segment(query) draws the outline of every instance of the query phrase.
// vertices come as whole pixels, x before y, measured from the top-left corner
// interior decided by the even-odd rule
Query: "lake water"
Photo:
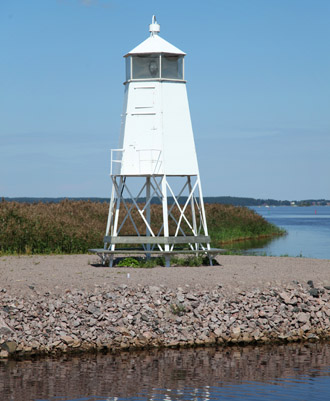
[[[87,355],[76,357],[55,359],[51,358],[27,361],[0,363],[0,401],[91,401],[102,400],[106,401],[187,400],[285,400],[329,400],[330,388],[330,344],[285,345],[252,347],[205,348],[195,349],[143,351],[133,353],[123,352],[117,355]]]
[[[245,244],[238,244],[237,247],[244,250],[248,249],[256,254],[265,254],[269,256],[281,256],[285,255],[297,257],[298,256],[321,259],[330,259],[330,207],[324,206],[296,207],[285,207],[253,207],[255,211],[264,217],[270,222],[285,229],[289,233],[285,236],[281,237],[277,237],[271,240],[256,241]]]

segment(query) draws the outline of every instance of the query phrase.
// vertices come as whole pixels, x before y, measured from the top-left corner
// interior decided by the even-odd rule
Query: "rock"
[[[283,292],[279,294],[279,295],[284,302],[286,304],[290,304],[290,298],[287,293]]]
[[[9,354],[8,351],[4,350],[1,350],[0,353],[0,359],[3,359],[8,358]]]
[[[216,328],[214,331],[214,334],[218,337],[220,337],[222,334],[222,330],[220,328]]]
[[[309,290],[309,294],[314,297],[319,297],[319,289],[315,288],[312,288]]]
[[[308,332],[311,328],[311,324],[310,326],[309,322],[305,324],[300,328],[305,332]]]
[[[241,332],[241,331],[240,327],[234,327],[232,328],[231,329],[231,334],[234,339],[236,339],[240,336]]]
[[[9,327],[1,316],[0,317],[0,335],[9,335],[13,333],[13,330]]]
[[[179,303],[183,303],[185,298],[184,299],[184,295],[182,293],[178,293],[177,295],[177,299]]]
[[[307,284],[312,288],[314,288],[314,284],[312,280],[308,280],[310,281],[307,281]]]
[[[141,314],[140,316],[142,321],[148,322],[149,320],[148,316],[145,314]]]
[[[92,315],[99,316],[101,313],[100,308],[99,308],[92,304],[90,304],[87,309],[89,313],[94,314]]]
[[[150,340],[152,337],[152,333],[150,332],[144,332],[143,335],[143,337],[147,339],[148,340]]]
[[[14,341],[7,341],[2,344],[1,345],[1,349],[7,351],[9,355],[15,352],[17,348],[17,343]]]
[[[307,336],[308,339],[313,339],[317,340],[320,338],[314,333],[309,333]]]
[[[71,337],[66,335],[62,335],[64,336],[61,336],[61,341],[65,343],[65,344],[69,346],[74,344],[75,340]]]
[[[254,330],[251,334],[251,338],[252,336],[255,340],[259,340],[261,336],[260,330],[258,329]]]
[[[310,318],[310,316],[306,313],[300,312],[299,314],[298,312],[297,318],[298,322],[302,323],[306,323],[309,322]]]

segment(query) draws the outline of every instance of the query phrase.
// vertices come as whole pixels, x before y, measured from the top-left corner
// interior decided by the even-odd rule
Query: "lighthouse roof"
[[[149,26],[150,33],[150,37],[144,41],[125,55],[125,57],[131,55],[159,53],[168,54],[181,55],[185,55],[185,53],[162,38],[158,34],[160,27],[156,20],[154,15],[152,21],[153,22]]]

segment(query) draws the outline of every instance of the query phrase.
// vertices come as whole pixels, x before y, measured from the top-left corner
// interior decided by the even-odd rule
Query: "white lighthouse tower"
[[[176,253],[203,253],[207,255],[211,253],[197,159],[187,95],[184,71],[184,61],[185,53],[159,36],[160,27],[154,15],[149,27],[150,35],[146,40],[125,55],[126,65],[125,95],[120,134],[119,147],[111,151],[111,168],[110,175],[113,185],[103,251],[98,249],[101,256],[110,260],[111,267],[115,253],[145,253],[148,257],[152,254],[165,254],[166,265],[170,265],[170,256]],[[162,222],[157,228],[151,218],[150,206],[154,201],[162,205]],[[125,223],[130,223],[134,230],[130,235],[122,234]],[[140,250],[129,250],[133,246],[140,246]],[[135,221],[138,216],[139,224]]]

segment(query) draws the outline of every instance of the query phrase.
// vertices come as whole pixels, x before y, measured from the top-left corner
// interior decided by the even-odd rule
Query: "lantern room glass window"
[[[183,78],[183,57],[181,56],[172,56],[162,55],[161,60],[161,76],[162,78],[171,79],[177,79],[182,80]]]
[[[126,81],[129,81],[131,78],[131,57],[129,56],[130,57],[126,57],[125,61],[126,65]]]
[[[159,79],[180,80],[184,80],[184,67],[183,56],[159,54],[150,54],[146,55],[142,55],[126,56],[126,82],[133,80],[142,80],[149,79],[147,80]]]
[[[148,55],[144,56],[136,56],[132,57],[133,67],[132,65],[133,74],[132,79],[155,79],[160,78],[160,64],[159,55]]]

